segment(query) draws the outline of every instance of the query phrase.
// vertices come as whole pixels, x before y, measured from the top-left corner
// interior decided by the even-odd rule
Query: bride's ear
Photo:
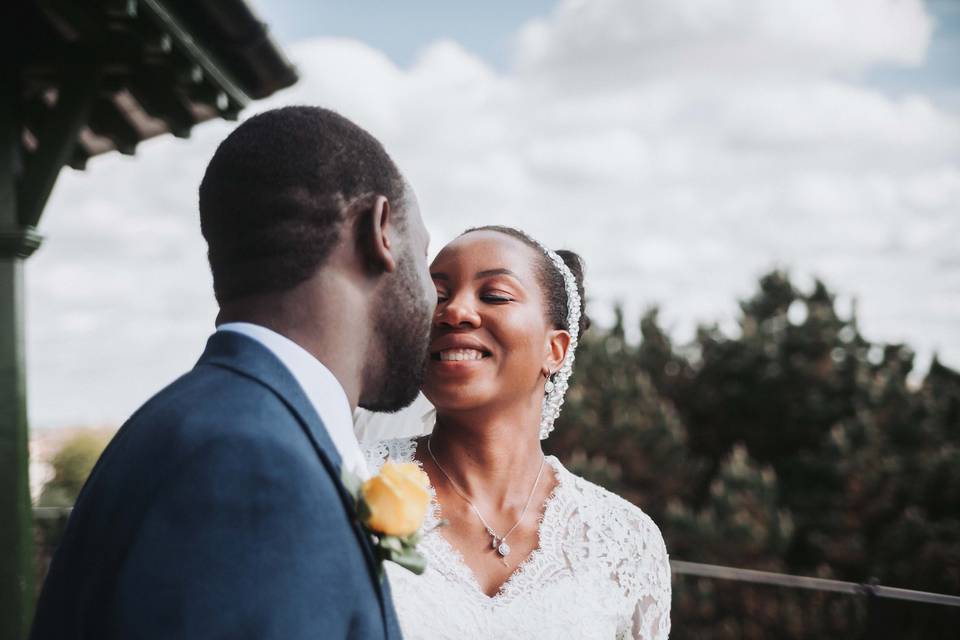
[[[570,344],[571,338],[570,334],[564,330],[553,330],[548,335],[548,340],[546,345],[544,367],[548,376],[550,372],[555,372],[560,369]]]
[[[374,274],[396,271],[397,265],[398,228],[394,219],[396,214],[388,199],[382,195],[371,195],[360,198],[349,206],[346,218],[355,220],[354,229],[356,246],[358,253],[364,262],[367,270]]]

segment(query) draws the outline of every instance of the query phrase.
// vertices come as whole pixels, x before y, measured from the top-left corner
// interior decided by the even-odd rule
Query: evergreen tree
[[[646,372],[640,366],[638,347],[625,340],[621,312],[618,308],[614,327],[598,336],[587,333],[578,350],[572,384],[554,433],[545,443],[545,448],[562,459],[572,471],[604,486],[640,506],[655,518],[665,513],[668,501],[688,499],[702,472],[703,464],[689,452],[685,427],[671,403],[661,398]]]
[[[776,474],[770,466],[762,467],[751,459],[745,446],[738,443],[724,460],[710,485],[708,497],[703,506],[697,510],[678,501],[673,501],[662,524],[664,535],[671,540],[671,553],[687,560],[779,572],[784,569],[782,557],[792,538],[794,526],[789,510],[781,508]]]
[[[780,271],[762,277],[756,294],[742,303],[738,333],[729,336],[716,327],[701,327],[692,345],[676,346],[659,324],[656,308],[642,316],[640,345],[626,341],[621,312],[613,329],[584,336],[568,401],[548,446],[574,470],[636,502],[660,523],[673,558],[755,568],[960,594],[960,375],[935,359],[919,388],[911,382],[914,354],[906,345],[873,345],[860,334],[855,311],[845,317],[837,312],[835,295],[820,281],[805,293]],[[858,637],[867,629],[870,637],[945,638],[960,625],[960,612],[953,609],[759,586],[723,584],[705,578],[676,581],[675,638],[795,638]]]

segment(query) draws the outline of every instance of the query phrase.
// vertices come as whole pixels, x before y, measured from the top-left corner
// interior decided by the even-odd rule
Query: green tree
[[[690,498],[702,475],[703,465],[688,449],[686,429],[673,405],[661,397],[646,371],[641,367],[639,347],[627,341],[624,335],[621,310],[617,309],[615,325],[608,331],[585,336],[577,353],[575,375],[555,432],[545,444],[548,451],[562,458],[571,470],[627,498],[656,518],[665,513],[669,501]]]
[[[98,434],[85,432],[76,435],[65,441],[51,461],[54,472],[53,478],[47,482],[38,501],[38,506],[55,507],[72,506],[107,442],[106,438]]]
[[[662,524],[664,535],[671,540],[671,553],[692,561],[720,564],[732,564],[740,567],[772,571],[784,570],[782,558],[792,539],[794,527],[791,512],[781,507],[776,474],[770,466],[761,467],[751,459],[745,445],[735,445],[723,462],[711,483],[707,500],[701,508],[695,509],[678,501],[672,501]]]
[[[835,296],[822,281],[803,292],[785,272],[776,271],[761,277],[757,293],[741,303],[738,330],[727,334],[715,326],[700,327],[692,344],[676,346],[659,324],[656,308],[646,313],[640,321],[642,340],[637,346],[625,339],[622,313],[611,330],[594,330],[583,339],[568,401],[548,445],[570,468],[634,501],[662,525],[672,557],[817,576],[958,594],[960,585],[960,375],[935,359],[919,386],[911,378],[915,354],[905,345],[872,344],[861,334],[855,313],[839,314]],[[680,579],[676,584],[674,635],[678,638],[793,638],[860,637],[932,638],[947,637],[960,625],[960,612],[954,609],[757,586],[725,584],[705,579]]]

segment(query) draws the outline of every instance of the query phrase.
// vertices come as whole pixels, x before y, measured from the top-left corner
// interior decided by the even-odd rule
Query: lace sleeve
[[[656,524],[645,514],[639,512],[629,519],[636,534],[633,538],[634,542],[629,546],[633,560],[622,577],[632,611],[628,626],[621,637],[637,640],[667,640],[671,627],[670,614],[672,591],[669,559],[663,538]]]

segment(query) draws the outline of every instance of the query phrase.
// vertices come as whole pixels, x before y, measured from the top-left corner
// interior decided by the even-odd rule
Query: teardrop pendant
[[[499,544],[497,551],[502,558],[508,556],[511,550],[508,544],[504,541]]]

